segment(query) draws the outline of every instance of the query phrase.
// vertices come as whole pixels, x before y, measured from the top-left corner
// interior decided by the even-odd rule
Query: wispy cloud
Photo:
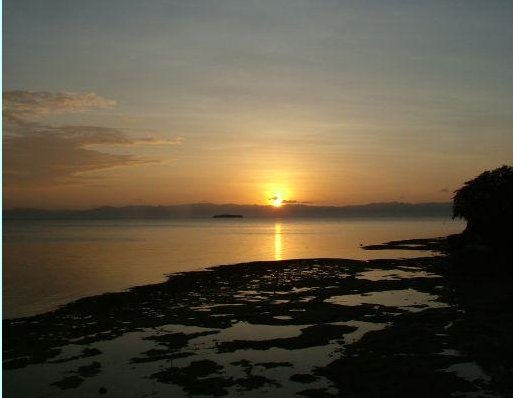
[[[4,119],[9,122],[20,123],[30,121],[40,116],[51,114],[58,114],[74,112],[83,112],[94,109],[104,109],[116,106],[116,102],[93,93],[80,93],[62,92],[56,93],[41,91],[24,91],[18,90],[3,92],[3,109]]]
[[[182,143],[182,138],[160,139],[153,137],[133,138],[120,129],[108,127],[75,125],[63,125],[57,126],[41,123],[38,119],[43,115],[90,111],[96,109],[115,107],[115,102],[92,93],[80,94],[20,91],[3,92],[4,130],[4,176],[6,184],[27,184],[34,185],[45,184],[76,183],[84,180],[83,173],[117,167],[138,165],[157,162],[155,159],[144,158],[130,154],[114,154],[98,149],[98,146],[113,145],[119,146],[154,145],[174,145]]]
[[[285,204],[295,204],[300,205],[311,204],[314,202],[308,201],[290,200],[283,200],[282,203]]]
[[[183,137],[178,137],[170,139],[160,139],[152,137],[147,137],[149,138],[141,138],[134,140],[129,144],[132,145],[176,145],[180,144],[184,141]]]

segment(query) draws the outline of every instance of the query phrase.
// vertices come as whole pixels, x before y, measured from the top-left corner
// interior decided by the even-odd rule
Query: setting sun
[[[272,206],[277,207],[281,207],[283,204],[283,199],[281,194],[280,193],[276,193],[275,196],[269,199],[271,202]]]

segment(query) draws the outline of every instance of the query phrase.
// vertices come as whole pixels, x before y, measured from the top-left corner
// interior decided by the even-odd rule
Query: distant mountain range
[[[265,218],[324,217],[328,218],[333,217],[445,217],[449,218],[452,214],[452,203],[420,203],[414,204],[408,203],[390,202],[388,203],[374,203],[362,205],[338,206],[316,206],[300,204],[288,204],[278,208],[270,206],[256,205],[221,204],[202,203],[164,206],[132,206],[116,207],[106,206],[84,210],[50,210],[26,208],[17,208],[3,211],[3,219],[29,219],[33,220],[50,219],[162,219],[185,218],[209,218],[217,214],[237,214],[246,217]]]

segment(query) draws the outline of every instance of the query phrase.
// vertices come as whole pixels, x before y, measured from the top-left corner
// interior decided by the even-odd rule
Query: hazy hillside
[[[17,209],[7,210],[3,212],[4,219],[127,219],[150,218],[156,219],[175,218],[207,218],[217,214],[239,214],[245,217],[377,217],[450,217],[452,213],[452,203],[423,203],[415,204],[391,202],[392,203],[378,203],[337,207],[338,206],[312,206],[296,204],[289,204],[277,209],[271,206],[253,205],[219,204],[202,203],[196,204],[161,206],[136,206],[114,207],[107,206],[84,210],[67,210]]]

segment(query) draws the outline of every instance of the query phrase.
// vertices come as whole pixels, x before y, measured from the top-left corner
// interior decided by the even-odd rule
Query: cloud
[[[119,137],[116,131],[106,134],[104,130],[100,134],[90,129],[89,133],[63,132],[48,132],[6,137],[4,141],[5,158],[4,171],[7,183],[18,184],[22,183],[35,184],[61,183],[79,182],[81,173],[116,167],[144,164],[152,161],[139,158],[133,155],[111,154],[87,148],[89,145],[118,143],[120,138],[124,141],[123,137]]]
[[[439,192],[443,193],[447,193],[451,191],[447,188],[441,188]]]
[[[178,137],[170,139],[159,139],[152,137],[148,137],[150,138],[141,138],[133,141],[130,145],[177,145],[181,144],[184,140],[183,137]]]
[[[82,94],[14,91],[4,93],[4,177],[6,185],[36,185],[77,183],[88,179],[83,173],[118,167],[131,166],[158,162],[154,159],[142,158],[132,154],[109,153],[103,150],[99,150],[98,146],[174,145],[182,143],[182,138],[158,139],[154,137],[132,138],[120,129],[100,126],[67,125],[55,126],[41,123],[36,120],[39,115],[75,112],[84,112],[97,108],[113,107],[116,103],[92,93]]]
[[[94,109],[111,108],[117,105],[115,101],[101,97],[94,93],[78,93],[62,92],[56,93],[40,91],[9,91],[3,93],[3,107],[4,117],[16,120],[25,120],[48,114],[57,114],[75,112],[83,112]]]
[[[289,200],[283,200],[282,203],[285,204],[294,204],[301,205],[312,204],[315,202],[307,201]]]
[[[310,204],[313,202],[303,201],[282,199],[281,202],[283,204]],[[275,201],[279,199],[279,197],[278,196],[274,196],[267,199],[270,201]]]

